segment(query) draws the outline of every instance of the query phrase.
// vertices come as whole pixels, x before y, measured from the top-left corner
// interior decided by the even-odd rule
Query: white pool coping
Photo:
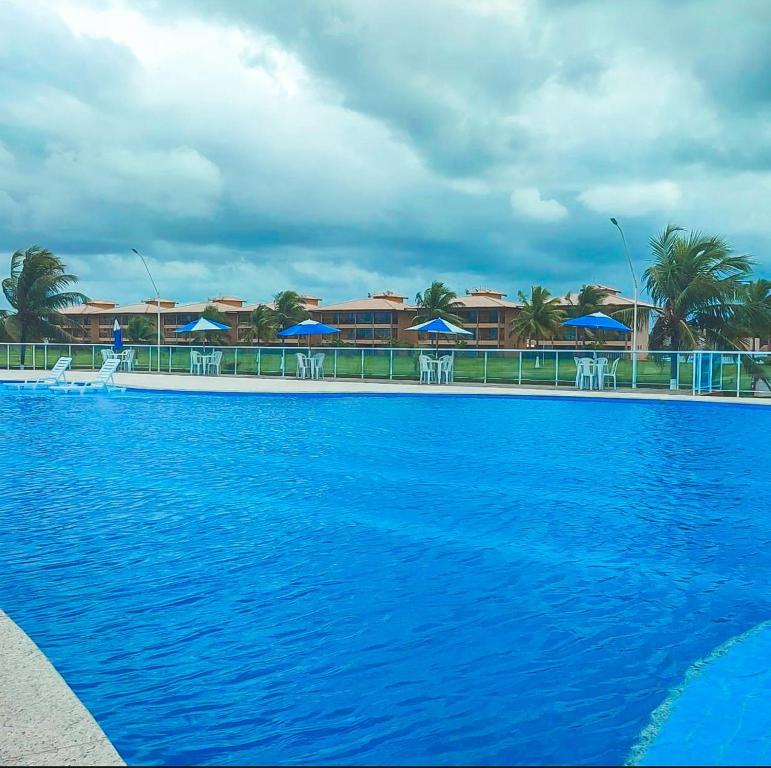
[[[0,611],[0,765],[33,766],[66,765],[91,766],[118,766],[126,765],[98,724],[38,647],[1,609]]]
[[[687,391],[651,390],[585,391],[568,387],[507,385],[503,384],[471,384],[458,382],[450,385],[421,385],[415,382],[349,379],[329,379],[321,381],[301,380],[292,377],[248,376],[206,376],[172,373],[122,372],[116,375],[116,384],[135,389],[195,392],[275,394],[349,394],[468,395],[583,398],[616,400],[681,401],[767,406],[771,406],[771,397],[733,397],[694,395]],[[0,370],[0,381],[19,381],[27,377],[32,378],[44,372],[9,370]],[[67,376],[72,381],[88,381],[94,377],[94,371],[74,371]]]

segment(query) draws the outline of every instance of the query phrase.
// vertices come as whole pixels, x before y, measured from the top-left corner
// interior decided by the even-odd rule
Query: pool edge
[[[3,727],[0,731],[0,765],[42,765],[123,766],[124,762],[95,719],[32,639],[4,612],[0,609],[0,708],[3,712]]]

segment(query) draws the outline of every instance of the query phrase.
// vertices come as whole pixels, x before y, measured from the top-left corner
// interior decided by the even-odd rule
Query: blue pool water
[[[0,393],[0,547],[3,569],[0,604],[46,652],[130,763],[619,763],[625,760],[642,727],[695,660],[771,616],[771,527],[768,461],[771,409],[703,404],[511,398],[235,396],[134,393],[121,396],[63,396]]]

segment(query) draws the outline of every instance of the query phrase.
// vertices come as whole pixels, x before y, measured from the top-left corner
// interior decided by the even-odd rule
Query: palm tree
[[[739,339],[749,338],[752,350],[755,351],[755,339],[762,341],[771,337],[771,280],[760,278],[745,285],[741,295],[737,315],[737,335]]]
[[[227,316],[214,305],[207,305],[202,313],[202,317],[217,323],[228,325]],[[228,331],[207,331],[202,334],[204,343],[213,344],[220,344],[224,342]]]
[[[438,318],[459,326],[463,321],[457,313],[463,306],[457,299],[457,294],[451,290],[442,282],[434,281],[424,292],[416,294],[416,304],[419,310],[415,318],[415,324]]]
[[[250,341],[254,341],[259,345],[261,341],[273,336],[276,330],[275,323],[272,311],[264,305],[260,305],[253,310],[249,316],[249,326],[246,330],[245,335],[245,340]]]
[[[141,316],[131,317],[127,325],[126,334],[129,341],[133,343],[140,343],[153,340],[156,336],[156,326],[146,318]]]
[[[457,313],[463,306],[457,299],[457,294],[440,281],[433,281],[425,291],[416,293],[416,303],[418,311],[414,319],[414,324],[418,324],[435,319],[440,319],[458,326],[462,325],[462,319]],[[435,334],[437,353],[439,345],[439,334]]]
[[[566,313],[568,317],[583,317],[601,311],[604,306],[604,299],[610,294],[609,290],[600,286],[591,284],[584,284],[576,296],[574,301],[572,294],[568,293],[565,297],[568,306]],[[579,343],[582,329],[576,327],[576,349]],[[591,335],[591,331],[584,329],[584,334]]]
[[[277,293],[274,297],[274,307],[269,311],[275,328],[282,330],[299,323],[308,318],[308,314],[299,294],[294,291],[288,290]]]
[[[651,238],[650,243],[654,262],[643,274],[643,281],[656,307],[652,310],[656,318],[651,333],[652,348],[667,346],[672,350],[670,384],[673,389],[677,384],[678,350],[695,348],[707,335],[718,340],[727,338],[730,324],[738,311],[744,283],[750,274],[751,260],[748,256],[734,254],[724,239],[717,236],[706,236],[698,232],[682,235],[683,228],[669,224],[659,235]]]
[[[518,292],[519,298],[523,305],[512,322],[510,332],[519,338],[526,339],[528,347],[534,338],[537,346],[540,340],[546,338],[553,338],[559,330],[566,313],[559,307],[560,301],[557,297],[552,297],[548,290],[540,286],[532,286],[529,299],[522,291]]]
[[[3,293],[14,311],[2,311],[1,316],[7,333],[15,340],[21,342],[20,365],[23,369],[25,363],[26,343],[31,340],[49,338],[68,340],[70,336],[65,327],[65,319],[60,310],[73,305],[87,302],[88,298],[82,293],[64,290],[79,279],[75,276],[67,273],[61,260],[50,251],[39,246],[33,246],[25,250],[18,250],[11,256],[10,275],[2,281]]]

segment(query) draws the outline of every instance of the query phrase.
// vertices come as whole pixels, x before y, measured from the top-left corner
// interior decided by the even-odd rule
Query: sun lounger
[[[94,379],[90,381],[81,383],[72,383],[65,385],[50,387],[51,391],[68,393],[71,392],[78,392],[83,395],[86,392],[103,391],[107,392],[120,391],[125,391],[125,387],[119,387],[114,382],[114,375],[121,362],[120,359],[115,358],[105,361]]]
[[[72,357],[60,357],[46,377],[26,380],[22,383],[17,384],[17,388],[29,388],[33,389],[44,388],[48,388],[59,385],[67,384],[66,373],[72,361]]]

